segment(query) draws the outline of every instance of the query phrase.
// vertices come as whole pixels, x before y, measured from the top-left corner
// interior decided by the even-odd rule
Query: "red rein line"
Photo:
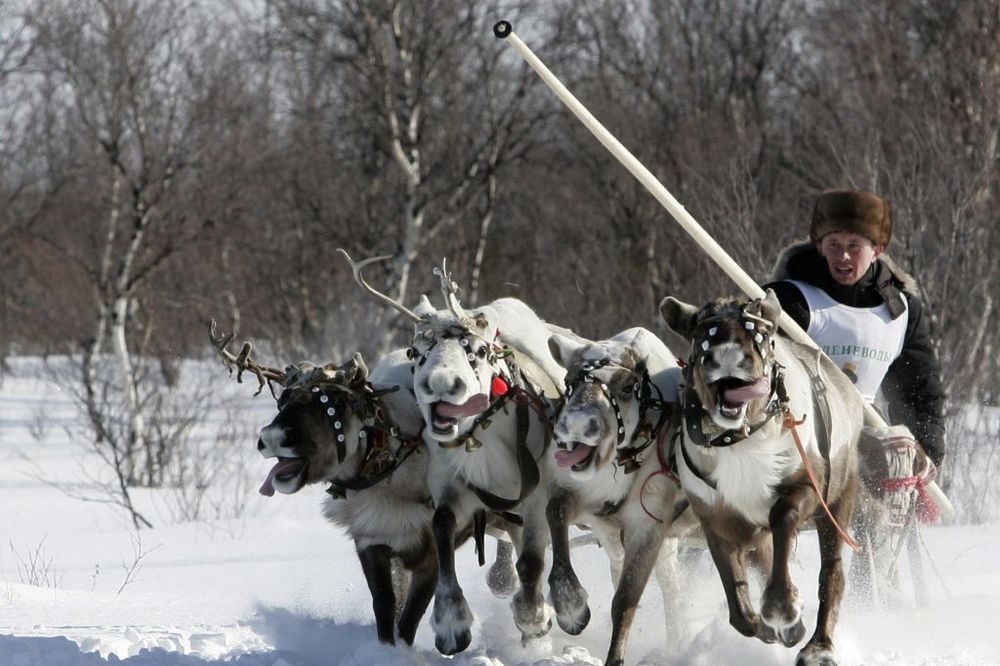
[[[786,408],[783,425],[791,430],[796,446],[813,489],[820,503],[838,534],[844,542],[856,552],[861,551],[861,546],[850,537],[833,515],[828,506],[819,487],[810,462],[795,426],[801,425],[805,421],[805,417],[797,422],[792,415],[790,409]]]
[[[680,487],[680,480],[670,469],[664,456],[663,447],[663,441],[665,437],[672,429],[668,427],[664,427],[657,437],[656,446],[657,455],[659,463],[659,469],[651,473],[644,481],[639,493],[640,505],[645,513],[652,519],[658,523],[663,523],[662,519],[657,517],[650,512],[647,508],[644,501],[644,494],[646,486],[654,477],[661,474]]]

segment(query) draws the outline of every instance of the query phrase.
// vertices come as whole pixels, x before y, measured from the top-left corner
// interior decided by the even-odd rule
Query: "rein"
[[[783,426],[791,431],[795,444],[812,487],[820,503],[831,523],[843,541],[856,552],[861,551],[861,546],[850,537],[833,515],[820,489],[807,454],[797,431],[797,427],[805,422],[805,418],[796,421],[790,408],[786,406],[784,413]]]

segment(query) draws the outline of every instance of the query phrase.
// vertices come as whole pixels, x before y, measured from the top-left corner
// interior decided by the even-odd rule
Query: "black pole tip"
[[[501,20],[494,25],[493,31],[496,38],[503,39],[509,36],[512,32],[512,26],[510,22],[506,20]]]

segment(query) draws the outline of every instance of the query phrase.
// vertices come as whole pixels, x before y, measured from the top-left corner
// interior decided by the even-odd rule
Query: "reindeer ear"
[[[338,381],[348,386],[355,386],[363,384],[367,381],[368,373],[368,369],[360,353],[355,353],[352,358],[338,369],[332,363],[328,367],[332,366],[336,371],[335,375]]]
[[[291,388],[302,384],[310,378],[316,367],[310,361],[299,361],[286,367],[285,372],[287,379],[287,387]]]
[[[781,305],[773,289],[767,288],[764,299],[760,303],[760,313],[762,317],[770,321],[776,325],[781,315],[782,311]]]
[[[434,313],[436,310],[431,303],[428,297],[425,294],[420,296],[420,300],[414,311],[414,313],[421,317]]]
[[[558,364],[564,367],[568,367],[574,354],[582,349],[586,346],[571,338],[558,334],[553,334],[548,341],[548,346],[551,354]]]
[[[659,308],[661,315],[669,328],[684,338],[690,340],[695,327],[698,308],[669,296],[660,303]]]
[[[352,358],[352,362],[357,369],[357,376],[361,382],[367,381],[370,374],[369,369],[360,352],[356,352]]]

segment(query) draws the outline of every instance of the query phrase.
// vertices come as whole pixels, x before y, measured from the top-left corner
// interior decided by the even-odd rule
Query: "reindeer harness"
[[[754,425],[745,421],[741,428],[726,430],[709,437],[703,424],[707,419],[707,413],[693,386],[693,369],[698,351],[707,352],[711,347],[711,340],[720,330],[715,324],[728,318],[722,314],[699,321],[699,327],[707,327],[707,335],[698,343],[694,344],[691,358],[684,371],[687,387],[682,389],[682,404],[684,425],[687,438],[694,444],[704,447],[728,447],[743,441],[752,436],[776,417],[783,417],[783,427],[793,427],[794,419],[790,420],[790,402],[785,384],[784,369],[774,357],[774,324],[748,310],[756,302],[752,301],[741,308],[740,315],[743,327],[748,331],[754,331],[753,346],[765,365],[770,367],[769,372],[770,390],[764,410],[765,417]],[[809,378],[819,426],[817,430],[819,449],[825,461],[829,460],[829,439],[827,435],[830,422],[830,407],[826,396],[827,388],[818,372],[808,363],[802,362]],[[711,488],[716,489],[715,483],[697,468],[683,444],[679,447],[686,464],[693,474]],[[820,497],[826,495],[826,488]]]
[[[327,493],[337,498],[345,498],[347,490],[361,490],[371,487],[391,475],[421,444],[420,438],[401,438],[399,429],[386,414],[380,400],[382,395],[396,391],[398,387],[377,391],[366,381],[360,389],[341,385],[312,386],[309,390],[323,407],[333,426],[338,463],[343,463],[346,457],[346,438],[342,419],[350,409],[362,419],[371,419],[373,423],[363,426],[358,433],[359,449],[364,453],[355,478],[331,480]],[[390,438],[398,439],[400,444],[394,452],[390,447]]]
[[[645,450],[654,442],[673,411],[672,405],[664,400],[659,388],[652,383],[647,369],[643,367],[641,371],[612,363],[610,359],[604,358],[584,362],[573,378],[567,381],[566,395],[567,399],[583,384],[593,384],[599,388],[611,406],[616,420],[617,436],[616,461],[624,470],[626,474],[636,471],[642,464]],[[623,446],[626,433],[621,409],[608,384],[592,374],[597,370],[612,365],[629,373],[636,379],[632,386],[632,391],[639,403],[638,425],[627,444]],[[646,414],[650,408],[659,411],[660,415],[655,425],[646,422]],[[653,390],[657,393],[658,397],[653,398]]]

